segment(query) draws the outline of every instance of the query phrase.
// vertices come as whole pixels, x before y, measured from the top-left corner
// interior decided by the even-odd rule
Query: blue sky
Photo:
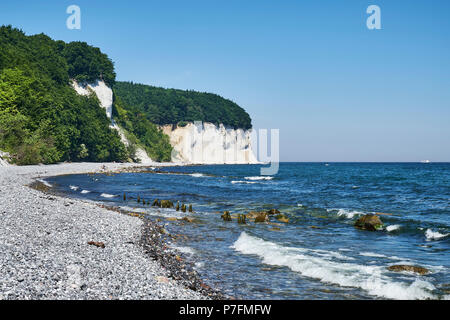
[[[450,161],[450,1],[405,1],[355,0],[305,1],[212,1],[92,1],[76,0],[26,1],[16,0],[1,4],[0,23],[22,28],[27,34],[45,33],[55,39],[69,41],[79,40],[100,47],[115,63],[118,80],[127,80],[160,86],[213,92],[235,101],[250,113],[255,128],[280,128],[280,153],[282,161],[417,161],[428,159],[435,161]],[[72,4],[80,5],[82,16],[81,30],[67,30],[66,25],[66,8]],[[366,26],[366,8],[373,3],[381,8],[381,30],[368,30]]]

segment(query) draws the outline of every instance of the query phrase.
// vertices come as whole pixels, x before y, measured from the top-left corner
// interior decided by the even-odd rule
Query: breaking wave
[[[234,180],[230,182],[233,184],[254,184],[258,182],[250,181]]]
[[[115,195],[105,193],[103,193],[99,196],[106,198],[112,198],[117,196]]]
[[[443,234],[436,231],[430,230],[432,229],[427,229],[425,233],[427,240],[438,240],[442,238],[446,237],[450,234]]]
[[[248,177],[245,177],[246,180],[271,180],[274,178],[271,176],[252,176]]]
[[[237,251],[243,254],[251,255],[255,255],[262,259],[263,263],[270,265],[287,267],[293,271],[298,273],[304,276],[320,280],[322,282],[334,284],[344,287],[353,287],[362,289],[372,295],[392,299],[426,299],[435,298],[431,292],[436,289],[430,282],[426,281],[419,277],[414,277],[413,281],[405,282],[396,281],[387,275],[387,270],[385,266],[365,265],[361,265],[344,261],[336,261],[336,257],[332,254],[319,256],[315,254],[314,250],[302,248],[295,248],[278,245],[279,244],[248,235],[246,232],[242,232],[240,236],[232,246]]]

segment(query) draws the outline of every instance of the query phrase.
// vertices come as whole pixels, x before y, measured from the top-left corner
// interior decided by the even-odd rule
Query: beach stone
[[[253,222],[257,223],[264,222],[268,222],[269,220],[268,214],[264,212],[260,212],[255,218],[255,221]]]
[[[429,270],[423,267],[410,265],[393,265],[386,268],[390,271],[397,272],[405,272],[403,271],[409,272],[413,272],[422,275],[429,273]]]
[[[367,214],[357,219],[355,223],[355,227],[363,230],[374,231],[380,230],[382,228],[383,224],[380,218],[376,215]]]
[[[267,211],[267,214],[272,215],[279,214],[280,212],[279,210],[275,209],[271,209]]]
[[[288,223],[289,223],[289,218],[287,218],[287,216],[283,214],[279,214],[275,217],[279,222]]]
[[[88,244],[91,245],[101,248],[105,248],[105,244],[103,242],[89,241]]]
[[[187,222],[191,223],[194,222],[194,218],[190,217],[184,217],[179,220]]]

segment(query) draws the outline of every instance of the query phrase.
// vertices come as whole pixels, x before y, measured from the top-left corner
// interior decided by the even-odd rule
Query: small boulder
[[[184,217],[179,220],[187,222],[191,223],[194,222],[194,218],[188,217]]]
[[[279,222],[288,223],[289,223],[289,218],[283,214],[279,214],[275,217]]]
[[[156,198],[153,202],[152,206],[155,206],[160,207],[161,206],[159,200],[157,199]]]
[[[100,248],[105,248],[105,244],[103,242],[89,241],[88,243],[89,245],[93,245]]]
[[[182,204],[181,209],[182,212],[186,212],[186,205],[184,204]]]
[[[403,271],[409,272],[413,272],[422,275],[429,273],[429,270],[423,267],[410,265],[392,265],[394,266],[390,266],[387,268],[389,271],[398,272],[405,272]]]
[[[188,211],[192,213],[193,211],[193,209],[192,204],[189,204]]]
[[[355,227],[361,229],[371,231],[376,231],[381,229],[383,225],[383,224],[380,218],[376,215],[373,215],[369,214],[363,216],[356,220],[355,225]]]
[[[272,215],[279,214],[280,212],[279,210],[275,209],[271,209],[267,211],[267,214]]]
[[[258,214],[255,218],[254,222],[257,223],[264,222],[268,222],[269,220],[268,214],[264,212],[262,212]]]
[[[261,213],[254,211],[249,211],[251,212],[247,213],[246,217],[249,219],[254,219]]]

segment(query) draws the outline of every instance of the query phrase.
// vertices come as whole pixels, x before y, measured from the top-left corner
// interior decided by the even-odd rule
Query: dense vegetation
[[[143,147],[152,159],[158,161],[170,161],[172,148],[168,137],[155,125],[176,124],[182,126],[189,122],[198,120],[238,128],[251,129],[251,121],[249,115],[238,105],[215,94],[161,88],[126,82],[115,82],[115,74],[113,62],[98,49],[83,42],[71,42],[55,41],[43,34],[28,36],[21,31],[10,26],[1,26],[0,31],[0,150],[8,152],[13,163],[20,164],[54,163],[62,161],[125,161],[136,158],[135,153],[137,146]],[[88,96],[78,95],[71,85],[72,78],[80,83],[93,82],[98,79],[104,80],[106,84],[114,87],[114,104],[113,115],[116,121],[124,130],[126,137],[131,142],[127,148],[121,141],[118,132],[110,127],[110,122],[94,93]]]
[[[109,128],[110,122],[95,95],[87,96],[79,96],[70,85],[70,78],[86,81],[102,78],[108,83],[113,85],[115,77],[113,64],[100,50],[79,42],[67,44],[61,41],[55,41],[43,34],[27,36],[21,31],[10,26],[2,26],[0,30],[0,149],[9,152],[12,156],[12,161],[18,164],[53,163],[60,161],[125,161],[129,156],[116,131]]]
[[[116,121],[126,132],[127,140],[131,142],[130,154],[133,154],[137,145],[142,146],[150,157],[153,160],[161,162],[166,161],[166,162],[171,161],[171,155],[172,147],[169,140],[169,137],[162,132],[158,127],[147,119],[144,114],[134,107],[125,104],[119,97],[115,96],[113,112],[113,117]]]
[[[117,82],[114,87],[115,96],[123,102],[124,106],[133,106],[134,111],[138,111],[150,121],[156,124],[162,125],[167,124],[182,124],[186,122],[200,121],[209,122],[216,124],[222,123],[226,126],[237,128],[251,129],[251,120],[247,112],[232,101],[223,98],[215,94],[173,89],[168,89],[129,82]]]

